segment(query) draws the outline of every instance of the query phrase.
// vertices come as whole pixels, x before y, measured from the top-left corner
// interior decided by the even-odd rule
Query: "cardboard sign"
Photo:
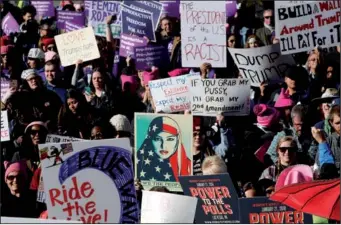
[[[64,67],[72,65],[79,59],[80,59],[84,62],[99,58],[100,56],[98,48],[93,29],[90,27],[82,29],[63,34],[54,37],[56,42],[57,47],[61,62],[62,66]]]
[[[72,23],[68,21],[65,21],[65,31],[68,32],[69,32],[82,29],[86,27],[84,26],[79,26],[76,24]]]
[[[36,18],[45,17],[54,17],[55,15],[55,9],[54,5],[53,0],[47,0],[43,1],[31,1],[31,3],[36,9],[37,13]]]
[[[9,11],[3,19],[1,24],[3,32],[7,35],[10,35],[12,33],[19,33],[20,31],[19,25],[15,19]]]
[[[133,50],[135,50],[135,55],[134,53],[136,65],[136,69],[141,70],[145,70],[146,68],[150,68],[153,66],[159,67],[158,68],[167,66],[169,64],[169,60],[168,49],[163,46],[155,46],[151,45],[149,46],[141,47],[137,47]]]
[[[179,176],[187,176],[192,174],[192,158],[193,118],[191,115],[159,114],[135,113],[134,125],[135,129],[135,144],[136,148],[135,157],[135,174],[136,178],[140,179],[145,191],[155,186],[165,186],[171,191],[182,191],[180,184],[178,182]]]
[[[10,139],[10,134],[8,118],[7,111],[1,111],[1,142],[9,141]]]
[[[31,218],[13,217],[1,217],[1,222],[5,224],[47,224],[78,224],[82,223],[80,221],[64,220],[45,219],[35,219]]]
[[[46,143],[55,143],[70,142],[85,141],[87,141],[82,139],[66,136],[56,135],[52,134],[48,134],[46,138],[45,144]]]
[[[252,86],[259,87],[263,81],[276,83],[277,82],[282,82],[284,78],[284,74],[291,65],[295,65],[295,61],[291,55],[281,55],[279,43],[274,45],[271,45],[257,48],[257,49],[252,48],[238,49],[233,48],[229,48],[230,53],[233,58],[236,65],[239,69],[239,71],[244,78],[249,80]]]
[[[220,175],[192,176],[184,176],[180,177],[180,182],[183,189],[185,195],[192,196],[198,198],[198,202],[195,219],[197,224],[218,224],[235,223],[239,223],[239,219],[238,196],[231,179],[229,174],[218,174]]]
[[[148,191],[143,191],[142,197],[141,216],[141,223],[158,223],[163,224],[176,223],[180,223],[192,224],[194,220],[195,212],[198,200],[197,198],[174,194],[160,192]]]
[[[226,22],[226,14],[225,1],[209,1],[209,7],[207,1],[181,1],[180,5],[181,23],[181,37],[182,67],[199,67],[203,63],[211,63],[213,67],[226,67],[226,30],[225,26]]]
[[[282,54],[290,54],[307,51],[311,50],[317,46],[323,47],[340,46],[340,1],[275,1],[275,13],[276,35],[280,40],[281,50]]]
[[[162,2],[163,7],[161,15],[167,16],[171,17],[180,18],[180,0],[160,0],[161,4]]]
[[[96,27],[94,27],[95,35],[97,36],[106,37],[106,26],[108,26],[104,23],[98,23]],[[121,34],[121,25],[119,24],[112,24],[110,25],[111,29],[112,35],[114,39],[119,39]]]
[[[180,112],[191,109],[191,102],[190,89],[189,84],[190,86],[190,81],[187,75],[181,76],[162,79],[153,80],[148,83],[153,100],[157,112],[163,111],[163,113],[167,113]]]
[[[191,93],[192,97],[191,104],[191,110],[193,115],[202,116],[214,116],[221,112],[228,116],[242,116],[249,115],[250,111],[250,82],[245,79],[207,79],[201,80],[196,79],[191,82]]]
[[[312,215],[303,213],[289,207],[278,202],[271,201],[266,197],[258,197],[254,198],[239,198],[240,223],[249,224],[312,224],[313,222]]]
[[[98,0],[96,1],[85,1],[85,7],[88,13],[88,23],[89,27],[91,25],[95,30],[98,29],[98,26],[102,26],[104,25],[101,25],[106,23],[106,19],[108,16],[117,15],[117,19],[115,23],[120,25],[120,20],[121,2],[119,1],[110,1]]]
[[[160,3],[156,1],[148,0],[150,1],[138,1],[124,0],[122,4],[126,5],[135,10],[151,14],[153,19],[153,29],[154,31],[157,29],[161,15],[162,9],[163,8],[162,3]]]
[[[46,201],[49,218],[66,220],[69,219],[83,222],[84,223],[137,223],[139,214],[134,183],[134,178],[131,152],[129,151],[130,143],[128,138],[110,139],[84,142],[62,143],[52,143],[39,145],[39,150],[45,191],[47,195]]]
[[[1,79],[1,91],[0,89],[1,93],[1,101],[3,101],[5,95],[10,88],[10,80],[5,79]]]
[[[85,16],[83,12],[79,12],[67,11],[57,10],[57,28],[60,29],[65,29],[65,22],[68,21],[78,26],[83,27],[85,26]]]
[[[123,4],[121,6],[122,29],[122,33],[135,35],[141,37],[146,37],[150,40],[153,41],[155,40],[154,25],[152,14],[139,11],[127,6]]]
[[[147,44],[147,40],[144,38],[129,35],[125,34],[122,33],[120,39],[120,44],[119,55],[123,57],[126,57],[130,56],[133,58],[135,58],[134,53],[134,49],[135,47],[146,46]]]

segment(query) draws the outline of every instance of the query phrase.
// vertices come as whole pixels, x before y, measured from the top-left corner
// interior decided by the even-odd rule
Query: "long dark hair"
[[[99,72],[101,74],[103,81],[104,86],[103,88],[106,93],[111,92],[111,90],[112,90],[110,86],[111,82],[111,80],[107,73],[101,68],[99,67],[95,68],[94,68],[92,72],[90,83],[89,85],[92,91],[95,92],[95,89],[92,81],[93,75],[95,72]]]

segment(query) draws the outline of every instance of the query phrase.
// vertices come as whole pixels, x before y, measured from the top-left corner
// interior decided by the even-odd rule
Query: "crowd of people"
[[[188,74],[190,70],[200,72],[202,79],[229,78],[237,78],[241,76],[227,49],[227,68],[214,68],[208,63],[204,63],[196,68],[183,68],[181,64],[181,35],[179,18],[165,16],[161,17],[156,32],[156,44],[165,46],[168,50],[170,62],[159,68],[154,66],[142,71],[136,69],[134,59],[130,57],[119,57],[115,54],[120,46],[120,39],[113,39],[110,24],[115,22],[115,16],[107,16],[106,38],[95,36],[101,58],[85,62],[78,60],[74,65],[66,67],[61,66],[54,36],[62,32],[56,28],[56,18],[36,18],[36,10],[31,4],[21,8],[4,0],[0,3],[1,17],[11,12],[20,25],[20,32],[1,36],[1,81],[10,81],[11,86],[2,98],[1,109],[7,111],[12,140],[1,143],[1,172],[1,216],[14,217],[47,218],[46,204],[36,202],[41,172],[38,145],[44,143],[48,133],[90,140],[129,137],[134,144],[134,112],[157,113],[150,90],[147,81]],[[275,190],[275,185],[282,171],[291,166],[303,164],[309,166],[314,179],[330,179],[340,177],[340,47],[325,49],[317,47],[308,52],[303,52],[293,55],[296,63],[285,72],[283,82],[275,84],[264,82],[258,87],[251,87],[251,103],[252,109],[249,116],[229,117],[219,112],[214,120],[208,117],[194,117],[192,154],[193,168],[193,175],[204,175],[224,173],[228,172],[240,197],[270,196]],[[238,5],[238,11],[226,21],[226,46],[230,48],[255,48],[280,43],[275,33],[273,2],[264,2],[262,10],[255,6]],[[83,11],[84,5],[63,0],[64,5],[59,6],[62,10]],[[135,185],[140,200],[143,187],[137,179]],[[166,187],[153,187],[151,191],[170,192]],[[122,83],[122,77],[133,76],[132,83]],[[118,69],[113,70],[115,62]],[[183,114],[191,114],[189,110]]]

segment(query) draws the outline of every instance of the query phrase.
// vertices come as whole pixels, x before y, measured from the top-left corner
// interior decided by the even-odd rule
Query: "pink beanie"
[[[49,51],[45,53],[45,63],[51,60],[56,59],[58,55],[56,54],[58,53],[51,51]]]
[[[171,77],[174,77],[184,75],[189,73],[190,69],[188,68],[178,68],[173,70],[169,72],[168,71],[168,75]]]
[[[142,76],[143,80],[143,84],[148,84],[148,82],[153,80],[157,79],[159,74],[159,70],[157,69],[155,70],[148,72],[150,71],[143,71]]]
[[[279,118],[279,114],[277,110],[264,104],[259,104],[254,106],[253,110],[256,116],[257,116],[257,120],[258,124],[265,127],[269,127],[273,124],[277,122]]]
[[[1,55],[7,54],[10,50],[14,48],[14,46],[12,45],[8,45],[6,46],[1,46],[1,51],[0,49]]]
[[[8,162],[10,161],[6,161],[4,162],[5,170],[5,180],[6,180],[9,174],[15,171],[20,173],[24,175],[25,178],[27,178],[27,166],[26,161],[22,160],[20,161],[19,161],[12,163]]]
[[[125,86],[126,84],[130,84],[130,90],[133,94],[135,92],[138,86],[137,75],[128,75],[122,74],[120,78],[121,78],[122,89],[123,91],[125,90]]]
[[[285,186],[293,184],[305,182],[309,182],[313,180],[313,171],[310,166],[306,165],[296,165],[287,168],[281,172],[278,178],[276,183],[275,188],[276,191],[280,189]]]
[[[285,92],[284,88],[282,88],[279,96],[274,106],[275,108],[279,108],[290,107],[294,106],[295,104],[288,94],[286,93]]]

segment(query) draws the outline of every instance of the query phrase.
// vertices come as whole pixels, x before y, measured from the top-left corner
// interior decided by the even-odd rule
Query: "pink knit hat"
[[[1,46],[1,51],[0,49],[1,55],[7,54],[10,50],[14,48],[14,46],[12,45],[8,45],[6,46]]]
[[[178,68],[173,70],[169,72],[168,71],[168,75],[171,77],[174,77],[184,75],[189,73],[190,69],[188,68]]]
[[[149,72],[150,71],[143,71],[142,75],[143,83],[144,84],[148,84],[148,82],[154,80],[158,78],[159,74],[159,70],[157,69],[155,70],[153,70]]]
[[[135,92],[138,86],[137,75],[128,75],[122,74],[120,78],[121,78],[122,90],[126,90],[125,89],[126,84],[130,84],[130,90],[133,94]]]
[[[273,124],[277,122],[278,122],[279,116],[279,115],[278,111],[274,108],[268,106],[264,104],[259,104],[254,106],[253,110],[256,116],[257,116],[257,120],[258,124],[265,127],[269,127]]]
[[[291,107],[295,105],[294,101],[291,99],[289,95],[285,92],[284,88],[282,88],[279,96],[274,106],[276,108],[278,108]]]
[[[49,51],[45,53],[45,63],[51,60],[59,58],[58,57],[58,56],[56,52],[53,51]]]
[[[8,162],[10,161],[6,161],[4,162],[5,170],[5,180],[6,180],[9,174],[15,171],[15,172],[19,172],[20,174],[24,175],[25,178],[27,178],[27,165],[25,160],[21,160],[13,163]]]
[[[287,168],[281,172],[278,178],[276,183],[275,188],[276,191],[280,189],[285,186],[293,184],[305,182],[309,182],[313,180],[313,171],[310,166],[306,165],[297,165]]]

